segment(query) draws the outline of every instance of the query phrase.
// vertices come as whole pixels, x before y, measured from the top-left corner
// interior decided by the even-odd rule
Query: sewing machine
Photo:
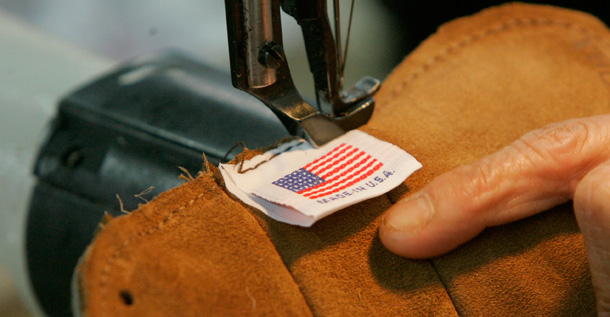
[[[73,268],[92,237],[104,212],[117,216],[124,210],[136,209],[138,204],[180,184],[178,165],[194,175],[200,170],[205,158],[215,164],[230,158],[240,150],[230,150],[236,143],[242,142],[251,148],[267,146],[287,136],[303,137],[317,147],[367,122],[374,109],[373,93],[379,88],[379,81],[366,76],[349,89],[343,89],[344,56],[341,49],[341,40],[333,35],[328,15],[326,1],[226,1],[231,68],[231,76],[201,63],[178,51],[139,57],[125,63],[113,71],[82,86],[60,100],[58,111],[38,155],[34,169],[38,182],[32,197],[27,217],[27,260],[30,279],[38,300],[46,312],[53,315],[66,311],[70,304],[70,285]],[[315,84],[316,102],[313,106],[299,94],[292,80],[283,46],[280,8],[292,16],[302,27],[308,57]],[[231,78],[234,86],[257,97],[267,108],[255,99],[230,87]],[[133,196],[146,188],[151,188],[148,192]]]

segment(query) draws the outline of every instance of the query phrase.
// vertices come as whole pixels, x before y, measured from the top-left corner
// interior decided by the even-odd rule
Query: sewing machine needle
[[[340,75],[342,79],[344,75],[345,64],[346,64],[349,42],[351,31],[352,22],[354,7],[354,0],[351,1],[350,13],[349,17],[347,34],[346,38],[345,49],[343,57],[342,63],[338,64],[340,65]],[[339,54],[341,53],[339,50]]]
[[[341,45],[342,43],[341,39],[340,22],[340,1],[338,0],[334,0],[334,5],[335,27],[335,40],[336,44],[338,64],[340,68],[341,64],[342,66],[342,52]],[[343,77],[341,72],[340,76],[342,82]]]

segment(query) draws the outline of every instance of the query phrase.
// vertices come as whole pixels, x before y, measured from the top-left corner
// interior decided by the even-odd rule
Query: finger
[[[610,157],[607,144],[610,140],[610,115],[594,117],[567,121],[551,125],[529,133],[505,148],[470,165],[461,167],[440,176],[410,198],[397,202],[385,215],[380,228],[380,238],[387,248],[400,255],[413,258],[425,258],[439,255],[449,251],[478,235],[484,228],[514,221],[547,209],[571,199],[577,184],[587,172]]]
[[[598,314],[610,314],[610,161],[607,161],[594,169],[585,176],[576,188],[574,199],[575,214],[587,248],[592,279],[596,294]]]

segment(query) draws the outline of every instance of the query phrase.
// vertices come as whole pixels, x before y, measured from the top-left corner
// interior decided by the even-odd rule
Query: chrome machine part
[[[349,130],[354,129],[366,123],[372,114],[374,106],[372,95],[379,87],[379,81],[367,76],[349,90],[342,92],[340,69],[337,48],[329,23],[325,0],[316,1],[296,0],[273,0],[226,0],[227,22],[232,79],[234,86],[255,96],[265,103],[280,119],[292,135],[303,136],[316,146],[321,146]],[[282,34],[280,18],[280,5],[285,12],[294,17],[302,28],[311,70],[314,78],[318,103],[318,110],[305,101],[294,86],[282,44]]]

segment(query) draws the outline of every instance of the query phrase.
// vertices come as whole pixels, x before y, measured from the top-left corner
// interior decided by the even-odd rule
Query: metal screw
[[[264,45],[261,49],[259,55],[258,61],[267,68],[276,69],[280,67],[284,61],[283,53],[282,55],[283,50],[282,46],[276,43],[271,42]]]

